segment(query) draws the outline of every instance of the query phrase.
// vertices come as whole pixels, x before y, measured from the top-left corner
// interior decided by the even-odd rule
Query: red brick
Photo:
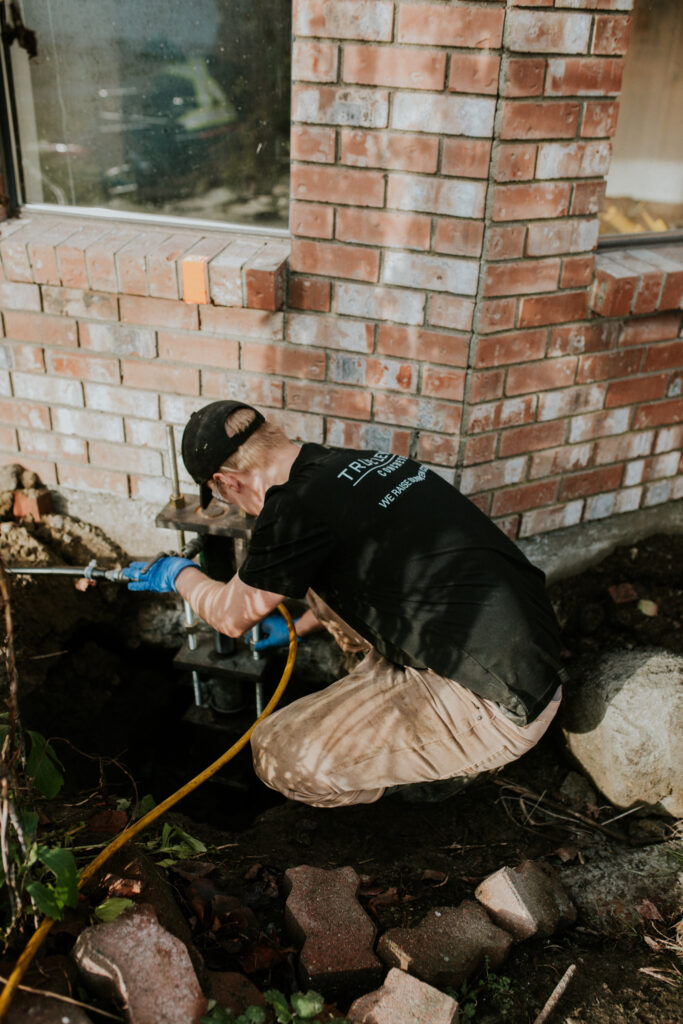
[[[411,365],[392,360],[380,360],[347,353],[332,353],[329,358],[328,376],[331,381],[342,384],[346,383],[368,388],[376,387],[411,391],[415,391],[416,369]]]
[[[264,244],[261,240],[241,238],[234,241],[211,260],[208,266],[209,287],[212,303],[219,306],[239,307],[247,305],[246,286],[244,280],[244,269],[249,260],[258,255],[264,250]]]
[[[382,426],[355,421],[347,421],[326,417],[325,443],[328,445],[361,449],[379,449],[392,452],[401,455],[409,456],[412,432],[406,430],[402,431],[386,426]]]
[[[52,431],[48,432],[27,430],[19,430],[19,436],[21,451],[52,459],[59,463],[63,459],[80,462],[88,462],[88,445],[84,439],[71,436],[62,436]],[[44,512],[52,512],[51,503]],[[15,510],[13,514],[17,515],[15,496]],[[22,494],[18,490],[15,495]]]
[[[44,352],[41,346],[27,344],[26,342],[9,342],[0,346],[0,356],[4,355],[7,367],[16,370],[30,372],[44,372],[45,368]]]
[[[251,309],[275,311],[281,309],[284,303],[286,291],[286,276],[290,245],[286,243],[270,242],[244,264],[244,274],[246,306]]]
[[[385,89],[368,88],[364,89],[349,86],[301,85],[292,86],[292,120],[296,122],[370,128],[387,128],[389,113],[389,91]]]
[[[127,498],[129,494],[128,487],[128,479],[126,473],[120,473],[103,470],[90,466],[79,466],[63,463],[59,463],[59,484],[63,487],[70,487],[78,490],[112,494]]]
[[[555,447],[564,443],[566,432],[566,423],[560,419],[555,421],[508,429],[503,432],[500,440],[499,455],[503,457]]]
[[[239,338],[246,337],[268,340],[281,338],[283,329],[283,314],[267,311],[231,308],[223,308],[212,306],[199,306],[201,330]]]
[[[47,226],[36,236],[29,239],[27,247],[32,268],[34,280],[39,283],[56,285],[60,284],[59,270],[56,253],[56,245],[68,238],[76,229],[74,225],[69,226],[57,223],[48,228]]]
[[[326,361],[324,352],[287,346],[270,344],[259,344],[244,342],[242,346],[241,366],[244,370],[273,374],[285,377],[293,377],[320,380],[324,379]]]
[[[528,460],[525,456],[504,460],[498,459],[492,463],[468,469],[463,473],[461,484],[463,491],[467,493],[500,488],[515,483],[519,483],[525,479]]]
[[[509,140],[571,138],[576,136],[580,107],[577,102],[523,101],[515,101],[505,100],[503,104],[500,138]]]
[[[58,317],[42,314],[22,313],[5,310],[4,314],[5,332],[6,337],[19,341],[38,342],[43,344],[73,347],[77,346],[78,342],[77,328],[75,322]]]
[[[387,323],[381,323],[378,330],[377,351],[381,354],[394,356],[400,358],[414,359],[429,363],[443,364],[463,367],[467,366],[468,344],[468,336],[447,334],[427,330],[417,327],[402,327]]]
[[[158,331],[159,356],[161,359],[192,364],[199,367],[210,366],[228,369],[236,369],[239,364],[239,343],[234,339],[209,337],[195,333],[187,334],[180,334]]]
[[[268,377],[249,374],[243,371],[236,373],[213,370],[203,370],[201,375],[202,397],[209,399],[230,399],[268,408],[281,408],[283,404],[283,385],[282,381]],[[162,396],[162,408],[166,402]],[[196,407],[195,399],[192,407]],[[183,419],[187,419],[189,412]]]
[[[591,182],[579,182],[575,184],[570,211],[571,215],[581,215],[596,214],[602,211],[606,188],[606,182]]]
[[[3,310],[7,309],[33,311],[40,312],[40,288],[34,284],[7,282],[0,283],[0,306]]]
[[[473,373],[470,384],[469,397],[470,403],[484,402],[498,398],[502,395],[505,375],[503,370],[491,370],[493,371],[477,372]]]
[[[199,395],[199,372],[185,366],[177,367],[161,365],[157,362],[145,363],[135,361],[123,360],[121,365],[123,377],[123,384],[128,387],[150,389],[159,392],[163,391],[185,395]]]
[[[588,295],[587,290],[573,292],[564,292],[553,295],[522,299],[519,317],[519,326],[534,326],[544,324],[551,324],[584,319],[588,312]]]
[[[546,63],[545,58],[512,58],[508,60],[502,94],[510,98],[542,95],[545,75]]]
[[[521,511],[548,504],[557,498],[557,481],[544,481],[544,482],[498,491],[493,497],[491,508],[491,516],[498,516]]]
[[[478,328],[481,333],[493,333],[514,327],[517,305],[516,299],[507,298],[505,299],[490,299],[482,301]]]
[[[582,355],[579,360],[579,368],[576,379],[578,383],[598,381],[633,375],[640,369],[641,357],[641,352],[634,349],[592,355]]]
[[[488,178],[491,152],[491,145],[490,141],[455,138],[448,138],[443,140],[442,174],[451,176],[482,178]]]
[[[198,326],[198,319],[197,306],[165,299],[122,295],[120,298],[121,320],[128,323],[189,330]]]
[[[593,41],[591,49],[593,53],[603,55],[625,55],[627,51],[632,17],[616,15],[597,15],[595,19]]]
[[[664,374],[645,377],[638,377],[628,380],[613,382],[609,384],[608,390],[605,402],[605,408],[634,405],[638,403],[666,398],[668,379]]]
[[[51,425],[48,406],[29,403],[24,400],[16,401],[0,399],[0,420],[18,427],[26,427],[49,430]]]
[[[592,308],[595,313],[604,316],[624,316],[630,312],[638,283],[638,278],[633,272],[622,267],[618,262],[602,255],[596,261],[596,272],[592,300]]]
[[[475,182],[436,177],[430,178],[424,176],[391,174],[389,180],[387,206],[411,212],[426,212],[440,214],[447,216],[477,219],[483,217],[486,197],[486,186],[484,182]]]
[[[636,411],[633,421],[633,430],[639,430],[645,427],[659,427],[667,425],[680,423],[683,418],[683,398],[673,398],[669,401],[658,401],[648,406],[641,406]]]
[[[577,324],[566,327],[557,327],[552,329],[548,355],[552,356],[601,351],[609,349],[615,346],[621,327],[619,323],[610,322],[604,323]]]
[[[572,356],[559,359],[549,359],[533,364],[528,363],[522,366],[513,366],[508,371],[506,386],[506,394],[512,395],[549,390],[553,388],[562,388],[570,386],[575,380],[577,359]]]
[[[18,451],[18,443],[16,431],[14,429],[5,427],[0,427],[0,450],[9,453],[13,453]]]
[[[430,44],[449,47],[496,49],[501,45],[504,13],[501,9],[477,7],[445,7],[441,4],[403,4],[399,5],[398,42],[405,43]]]
[[[645,262],[652,264],[658,269],[664,270],[666,274],[659,302],[659,309],[679,309],[683,304],[683,252],[679,246],[664,246],[656,248],[639,250],[638,257]]]
[[[289,381],[287,385],[287,406],[291,409],[298,409],[354,419],[370,419],[372,399],[370,392],[353,388],[331,387],[327,384],[320,384],[309,382],[297,382]]]
[[[497,434],[487,434],[476,437],[468,437],[465,443],[465,449],[463,462],[465,466],[468,466],[484,462],[489,462],[495,458],[495,453],[497,445]]]
[[[135,448],[129,444],[115,444],[99,441],[92,441],[89,446],[91,463],[106,470],[121,470],[128,473],[135,473],[158,476],[163,472],[161,454],[148,448]]]
[[[464,394],[465,376],[464,371],[450,371],[429,366],[423,366],[422,375],[422,393],[427,396],[457,401],[462,401]]]
[[[91,225],[81,229],[56,247],[56,251],[60,272],[60,281],[64,287],[75,288],[86,290],[90,287],[85,252],[90,245],[99,241],[107,234],[107,229],[99,225]]]
[[[570,187],[569,183],[502,185],[495,186],[492,216],[494,221],[527,220],[533,218],[544,218],[563,217],[567,214],[569,206]]]
[[[517,426],[535,421],[537,400],[536,395],[527,395],[522,397],[510,398],[489,403],[472,406],[468,417],[467,431],[471,434],[486,432],[512,426]]]
[[[422,432],[418,438],[417,458],[421,461],[431,464],[445,466],[454,466],[457,459],[459,447],[459,438],[445,437],[441,435]]]
[[[85,248],[85,260],[90,290],[116,293],[119,287],[116,270],[115,257],[118,250],[140,234],[139,229],[119,227],[108,231]]]
[[[168,236],[156,231],[141,234],[117,250],[115,258],[120,291],[131,294],[144,295],[150,294],[149,282],[147,272],[147,254],[154,251],[167,240]]]
[[[587,52],[591,25],[590,15],[570,13],[510,10],[508,14],[505,29],[505,43],[510,50],[518,52],[563,53],[582,53]]]
[[[611,143],[607,140],[591,141],[553,142],[542,143],[538,148],[538,158],[536,166],[536,175],[539,179],[546,180],[562,178],[589,178],[606,175],[609,168],[611,156]]]
[[[460,256],[468,256],[477,257],[481,254],[484,231],[484,226],[482,222],[455,219],[451,218],[443,219],[439,218],[436,222],[436,232],[434,246],[434,252]]]
[[[523,538],[575,525],[580,522],[583,506],[583,501],[579,500],[571,503],[532,511],[523,515],[521,525],[519,529],[519,536]]]
[[[154,247],[149,248],[145,255],[149,293],[153,297],[168,299],[178,299],[180,295],[178,265],[183,255],[201,240],[201,236],[188,233],[178,233],[171,236]]]
[[[336,350],[351,351],[359,353],[368,353],[372,351],[374,344],[375,325],[349,317],[307,315],[301,314],[293,314],[288,317],[288,340],[292,343]]]
[[[632,271],[638,278],[632,310],[633,314],[637,315],[655,312],[658,308],[665,277],[664,270],[647,262],[639,257],[636,249],[629,252],[620,252],[619,261],[624,268]]]
[[[328,312],[331,307],[331,281],[292,275],[289,280],[289,289],[288,300],[289,306],[296,309]]]
[[[77,352],[62,354],[47,352],[47,371],[58,375],[110,384],[118,384],[120,380],[119,362],[115,359],[87,355]]]
[[[339,47],[335,44],[300,39],[294,41],[292,51],[292,79],[301,81],[322,82],[335,82],[337,78]]]
[[[679,340],[666,344],[649,345],[646,349],[644,367],[644,371],[661,370],[675,368],[679,368],[683,366],[683,340]]]
[[[658,431],[655,451],[659,453],[674,450],[683,449],[683,424]]]
[[[530,144],[512,144],[510,145],[500,145],[496,151],[494,161],[494,180],[501,182],[527,180],[534,178],[537,146]]]
[[[576,288],[590,285],[593,280],[595,257],[592,255],[565,258],[562,263],[562,269],[560,279],[560,286],[563,288]]]
[[[337,211],[336,226],[336,237],[342,241],[381,246],[397,246],[404,248],[426,250],[430,248],[431,218],[425,215],[384,211],[372,211],[349,208],[342,208]]]
[[[451,60],[448,87],[450,91],[491,95],[498,95],[498,79],[500,67],[500,57],[490,54],[464,53],[456,52],[451,55]],[[406,51],[397,50],[400,54]]]
[[[326,204],[303,202],[292,202],[290,206],[290,230],[293,235],[329,239],[333,238],[334,230],[334,218],[335,208]]]
[[[14,226],[16,230],[0,239],[0,250],[2,257],[3,280],[8,280],[26,283],[34,283],[34,277],[27,245],[29,241],[39,229],[35,223],[29,222],[23,224],[19,221],[15,221]]]
[[[560,492],[560,500],[569,500],[594,494],[608,492],[616,489],[620,486],[623,469],[622,465],[617,465],[572,475],[562,481]]]
[[[624,62],[621,58],[593,57],[574,57],[572,58],[553,58],[548,61],[548,71],[546,79],[545,94],[549,96],[595,96],[618,95],[621,90]]]
[[[509,334],[498,335],[480,339],[477,346],[475,365],[478,368],[503,365],[542,359],[545,354],[547,342],[547,328],[529,331],[519,331]]]
[[[393,4],[387,0],[337,0],[333,5],[324,0],[297,0],[293,16],[293,35],[298,36],[325,37],[389,42],[392,37],[393,13]]]
[[[291,150],[291,159],[321,163],[333,163],[335,159],[336,145],[336,132],[335,128],[317,126],[292,125],[290,134]]]
[[[290,265],[293,271],[305,273],[372,282],[377,282],[379,271],[379,251],[351,245],[306,241],[294,238],[292,242]]]
[[[539,398],[537,420],[542,421],[552,420],[576,415],[583,412],[603,409],[607,386],[602,384],[593,384],[589,386],[580,386],[562,387],[557,390],[551,390],[540,393]]]
[[[489,226],[486,238],[486,255],[489,260],[498,260],[520,258],[524,252],[527,228],[524,224],[505,226]]]
[[[590,463],[593,451],[593,444],[584,444],[551,449],[536,453],[532,457],[529,472],[529,478],[534,479],[565,474],[576,470],[583,469]]]
[[[582,137],[603,137],[610,138],[614,136],[616,132],[619,105],[618,101],[589,101],[585,103],[580,133]]]
[[[462,406],[450,403],[437,401],[429,398],[417,397],[388,392],[380,392],[375,396],[374,411],[374,418],[379,422],[409,426],[411,429],[440,431],[452,434],[459,432],[462,418]]]
[[[597,243],[599,225],[597,220],[583,220],[566,218],[562,220],[532,223],[529,226],[527,240],[527,255],[540,256],[591,251]]]
[[[557,288],[559,276],[560,262],[557,258],[546,260],[522,261],[516,263],[488,266],[485,271],[484,296],[509,295],[553,291]]]
[[[291,170],[291,192],[293,199],[299,199],[360,206],[381,207],[384,203],[384,176],[376,171],[340,168],[336,167],[314,167],[299,165],[294,165]]]
[[[590,414],[583,414],[572,419],[570,426],[570,442],[577,442],[610,435],[621,434],[630,427],[631,409],[615,409],[607,411]]]
[[[474,310],[474,300],[454,296],[441,294],[432,296],[429,305],[429,323],[434,326],[444,327],[456,330],[468,331],[471,327]]]
[[[343,81],[356,84],[397,87],[408,87],[414,89],[442,90],[444,85],[446,57],[445,52],[403,48],[368,46],[346,44],[343,49]]]
[[[12,515],[17,519],[30,518],[39,522],[43,516],[51,514],[53,510],[51,496],[49,491],[42,491],[31,494],[18,489],[14,493]],[[58,459],[65,455],[57,439],[47,434],[46,438],[50,444],[51,451],[45,452],[38,450],[38,454],[46,454]],[[31,451],[31,447],[28,443],[25,450]],[[85,458],[85,445],[83,444],[83,454]]]
[[[342,315],[357,316],[374,320],[385,320],[408,324],[419,324],[423,323],[426,298],[425,293],[406,288],[376,287],[339,281],[335,288],[335,312]]]
[[[372,132],[343,128],[341,132],[341,163],[360,167],[381,168],[429,173],[434,173],[437,167],[439,138],[404,133]],[[333,150],[331,160],[335,159]]]

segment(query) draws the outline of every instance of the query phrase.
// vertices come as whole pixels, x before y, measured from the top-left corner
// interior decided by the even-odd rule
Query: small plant
[[[318,1016],[324,1008],[324,997],[315,991],[293,993],[289,1001],[283,993],[275,989],[271,989],[264,992],[264,997],[273,1010],[277,1024],[305,1024]],[[227,1010],[219,1006],[215,1001],[211,1001],[207,1012],[201,1019],[201,1024],[264,1024],[267,1019],[266,1011],[263,1007],[250,1006],[236,1018]],[[336,1017],[330,1020],[327,1024],[349,1024],[348,1019]]]
[[[514,998],[511,987],[511,981],[509,977],[497,974],[491,971],[489,965],[489,957],[485,956],[485,962],[484,973],[471,982],[467,980],[463,982],[458,990],[447,988],[446,993],[452,996],[458,1002],[460,1013],[460,1020],[464,1022],[474,1020],[479,1000],[484,999],[505,1018],[509,1015],[514,1006]]]

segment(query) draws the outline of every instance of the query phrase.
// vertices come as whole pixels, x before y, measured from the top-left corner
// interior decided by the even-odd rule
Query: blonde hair
[[[254,433],[222,464],[225,469],[236,471],[249,470],[261,465],[268,460],[273,451],[289,443],[288,438],[280,428],[274,424],[267,421],[258,427]],[[247,408],[243,408],[235,411],[226,418],[225,425],[226,433],[230,437],[240,432],[252,423],[254,419],[254,410]]]

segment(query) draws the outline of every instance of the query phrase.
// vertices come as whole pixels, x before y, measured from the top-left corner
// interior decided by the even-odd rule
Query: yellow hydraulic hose
[[[78,886],[81,890],[105,862],[124,845],[187,795],[207,780],[244,748],[256,726],[270,714],[277,705],[286,687],[292,672],[296,656],[297,640],[292,618],[284,605],[279,603],[278,610],[286,621],[289,637],[289,648],[287,661],[277,688],[263,711],[249,728],[224,754],[173,794],[125,829],[83,869],[79,877]],[[52,918],[45,918],[31,938],[19,958],[0,996],[0,1021],[4,1019],[14,994],[31,962],[42,944],[54,922]]]

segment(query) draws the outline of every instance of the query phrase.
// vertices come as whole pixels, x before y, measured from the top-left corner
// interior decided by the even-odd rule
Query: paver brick
[[[357,900],[360,879],[351,866],[328,870],[302,865],[285,871],[285,885],[289,892],[285,909],[285,919],[288,930],[295,940],[303,943],[299,958],[299,967],[303,984],[321,991],[328,998],[353,998],[379,984],[383,975],[382,964],[373,951],[376,927]]]
[[[457,987],[484,965],[486,956],[493,970],[501,966],[512,944],[512,938],[506,931],[494,924],[482,906],[471,900],[465,900],[456,907],[433,908],[415,928],[392,928],[382,936],[378,945],[378,954],[387,965],[407,971],[424,981],[440,988],[447,986]]]
[[[208,1005],[200,987],[184,944],[160,926],[152,907],[140,906],[133,911],[122,914],[115,921],[87,928],[80,934],[72,953],[89,988],[125,1007],[126,1019],[133,1024],[197,1024]]]
[[[475,891],[475,896],[499,926],[506,929],[517,941],[535,936],[546,937],[554,933],[557,929],[571,924],[576,918],[576,911],[564,888],[559,881],[533,861],[525,861],[516,868],[504,867],[484,880]]]
[[[447,1024],[458,1024],[459,1016],[458,1003],[452,998],[401,970],[391,968],[382,987],[356,1000],[350,1008],[347,1015],[354,1024]]]

